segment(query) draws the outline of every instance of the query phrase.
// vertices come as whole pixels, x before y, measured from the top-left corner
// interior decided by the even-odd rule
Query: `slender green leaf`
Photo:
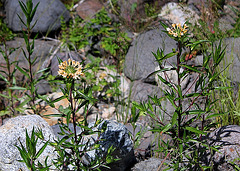
[[[65,141],[69,139],[69,135],[67,135],[63,137],[58,143],[58,145],[62,145]]]
[[[181,64],[183,65],[179,65],[181,66],[188,69],[192,71],[194,71],[198,73],[202,73],[202,71],[198,70],[197,67],[192,67],[192,66]]]
[[[64,96],[61,96],[49,102],[51,103],[55,103],[60,101],[66,98],[66,96],[62,95]]]
[[[178,115],[176,111],[175,111],[172,117],[171,124],[172,127],[176,124]]]
[[[42,146],[40,150],[37,152],[36,157],[37,158],[40,156],[47,146],[48,145],[48,141],[43,145],[45,146]]]
[[[193,127],[186,127],[185,129],[192,132],[199,134],[201,134],[205,135],[208,134],[203,131],[197,129]]]
[[[9,87],[9,89],[14,90],[26,90],[26,88],[17,86],[13,86],[15,87]]]
[[[10,99],[10,97],[3,94],[0,94],[0,96],[5,98]]]
[[[30,79],[30,77],[27,72],[26,72],[21,68],[18,66],[15,67],[24,75],[29,79]]]
[[[172,52],[167,54],[166,54],[162,60],[164,60],[174,56],[178,54],[178,52]]]
[[[0,110],[0,116],[8,115],[12,112],[10,110]]]
[[[40,2],[38,2],[36,6],[34,8],[31,14],[30,15],[30,20],[32,21],[33,18],[37,9]]]
[[[169,27],[164,23],[160,21],[160,23],[163,27],[165,30]]]
[[[38,73],[36,74],[47,71],[48,69],[49,71],[49,68],[45,68],[36,72]]]
[[[205,42],[210,42],[207,40],[198,40],[200,41],[196,41],[189,44],[186,46],[191,46],[191,51],[193,51],[197,46],[197,45],[201,44]]]
[[[47,114],[49,115],[44,115],[44,117],[63,117],[63,114]]]
[[[18,13],[17,15],[20,20],[23,25],[24,23],[24,27],[25,25],[27,28],[27,26],[20,16],[19,15]]]
[[[163,127],[162,132],[163,133],[167,132],[172,126],[171,124],[167,124],[167,125]]]
[[[189,113],[186,113],[190,115],[197,114],[203,114],[207,111],[202,110],[198,109],[200,110],[193,110],[187,112]]]
[[[10,82],[6,79],[8,78],[5,78],[1,73],[0,75],[1,80],[2,79],[7,83],[8,83]]]
[[[207,116],[206,119],[209,119],[215,117],[213,118],[221,116],[226,114],[227,112],[223,113],[219,113],[213,114]]]
[[[221,90],[232,89],[234,87],[214,87],[215,90]]]
[[[22,158],[24,162],[27,166],[29,169],[31,167],[30,162],[30,160],[27,156],[25,151],[20,148],[21,147],[16,146],[19,151]]]

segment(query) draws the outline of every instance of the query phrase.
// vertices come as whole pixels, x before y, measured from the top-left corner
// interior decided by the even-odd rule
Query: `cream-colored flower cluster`
[[[82,65],[80,63],[70,59],[69,58],[67,63],[67,61],[62,62],[59,66],[59,69],[58,74],[64,77],[65,78],[69,78],[78,79],[81,77],[79,76],[84,76],[84,73],[82,71]]]
[[[184,23],[183,28],[180,23],[177,24],[172,24],[172,28],[171,29],[169,28],[165,29],[168,31],[168,34],[173,35],[175,37],[181,37],[189,30],[187,28],[189,27],[185,24]]]

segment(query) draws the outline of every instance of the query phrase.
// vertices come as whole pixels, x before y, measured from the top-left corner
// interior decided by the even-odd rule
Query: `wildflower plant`
[[[104,140],[99,139],[101,132],[105,129],[103,126],[103,130],[92,130],[102,121],[97,119],[96,119],[95,123],[90,127],[88,121],[88,116],[91,109],[97,100],[93,98],[91,86],[87,85],[84,76],[84,68],[80,62],[69,59],[67,61],[63,61],[59,59],[59,69],[58,74],[64,79],[58,82],[65,84],[66,88],[61,89],[63,94],[63,96],[51,101],[51,100],[42,98],[46,101],[53,107],[55,107],[54,103],[64,98],[67,98],[69,102],[69,106],[64,109],[61,105],[58,110],[59,110],[60,114],[52,114],[52,116],[60,116],[66,119],[66,125],[62,122],[58,122],[61,130],[60,136],[62,134],[63,138],[49,144],[55,147],[59,155],[58,159],[54,161],[54,165],[60,170],[69,168],[70,165],[75,170],[89,170],[97,169],[104,166],[108,167],[103,164],[108,164],[114,161],[110,154],[114,151],[113,147],[108,150],[106,155],[97,157],[92,161],[85,162],[83,159],[88,151],[99,150],[100,143]],[[84,118],[81,122],[76,120],[76,114],[82,107],[84,110]],[[97,135],[97,140],[93,143],[91,139],[86,139],[86,135]],[[72,120],[73,124],[73,131],[69,127],[70,119]],[[79,85],[82,84],[81,89],[75,87],[77,81]],[[80,128],[81,132],[77,132],[78,128]]]
[[[177,49],[173,49],[170,53],[165,55],[163,50],[158,49],[156,53],[153,54],[161,69],[153,73],[162,72],[165,74],[158,75],[159,80],[169,88],[161,91],[165,92],[163,97],[158,98],[157,96],[149,97],[148,103],[134,103],[141,113],[150,117],[154,123],[152,126],[152,132],[160,132],[160,138],[162,134],[169,134],[172,138],[172,143],[163,141],[161,142],[162,146],[159,146],[158,153],[164,153],[166,157],[172,161],[169,165],[169,168],[173,168],[177,170],[184,169],[190,170],[211,168],[211,163],[205,164],[201,159],[206,149],[213,149],[202,140],[202,137],[211,126],[210,125],[206,126],[206,120],[219,115],[212,112],[213,104],[217,101],[211,99],[210,96],[211,91],[228,88],[230,87],[214,87],[222,71],[218,72],[217,69],[225,54],[225,48],[222,49],[221,40],[219,46],[207,40],[202,40],[194,41],[188,32],[188,25],[173,24],[171,29],[163,23],[161,23],[164,28],[163,32],[173,39],[177,42]],[[197,67],[188,63],[189,61],[183,51],[186,49],[190,51],[190,54],[198,48],[200,48],[206,43],[212,44],[207,51],[202,50],[203,58],[203,63]],[[196,73],[197,75],[184,93],[181,82],[192,73]],[[161,103],[163,98],[167,99],[175,109],[174,113],[170,113],[164,109],[164,107]],[[169,57],[174,57],[178,60],[176,64],[171,64],[172,68],[168,68],[164,65]],[[167,71],[172,71],[177,73],[177,82],[175,83],[170,80]],[[171,120],[167,122],[163,120],[165,115],[171,116]],[[202,124],[195,126],[192,125],[198,121]],[[199,147],[205,147],[204,151]],[[200,105],[199,100],[204,103]]]
[[[99,168],[106,167],[108,168],[107,164],[116,161],[111,155],[115,149],[111,147],[101,156],[97,156],[93,159],[89,159],[86,157],[88,152],[92,152],[94,151],[101,152],[100,146],[102,141],[105,141],[100,139],[100,135],[106,128],[104,125],[101,130],[95,129],[102,121],[97,119],[90,127],[88,120],[89,111],[90,112],[92,107],[96,102],[92,95],[92,90],[90,86],[86,84],[84,76],[84,69],[81,63],[70,59],[67,61],[63,61],[59,59],[59,69],[58,73],[63,79],[58,81],[58,83],[65,84],[65,88],[61,88],[62,94],[64,95],[56,99],[49,99],[44,96],[39,95],[40,98],[48,103],[52,107],[58,110],[59,114],[51,114],[47,116],[49,116],[65,118],[66,122],[65,124],[61,119],[58,124],[60,128],[61,132],[59,134],[63,138],[58,138],[52,142],[46,141],[40,131],[32,133],[32,137],[36,136],[55,148],[55,150],[58,154],[58,156],[53,162],[54,166],[59,170],[99,170]],[[27,165],[29,167],[29,163],[34,163],[29,161],[32,158],[25,158],[30,155],[29,150],[26,150],[22,144],[18,149],[21,153],[23,160]],[[69,106],[64,109],[63,106],[55,107],[55,103],[65,98],[68,99]],[[80,121],[77,121],[76,113],[83,107],[84,113],[84,119]],[[76,82],[81,83],[83,88],[82,89],[76,88]],[[70,129],[70,121],[72,121],[73,129]],[[40,169],[35,165],[30,165],[35,167],[33,169]],[[33,159],[36,160],[39,155],[33,154],[37,156]],[[49,166],[46,165],[45,169],[49,169]],[[37,164],[42,167],[44,165]],[[93,138],[86,138],[90,136]],[[47,146],[45,143],[44,148]],[[42,152],[44,149],[40,151]]]

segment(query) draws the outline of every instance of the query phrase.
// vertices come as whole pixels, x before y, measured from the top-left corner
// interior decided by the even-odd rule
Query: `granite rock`
[[[25,141],[26,135],[26,128],[30,136],[33,128],[33,126],[35,130],[40,129],[42,129],[43,135],[47,141],[48,140],[52,141],[56,138],[51,127],[47,124],[47,122],[43,120],[40,116],[36,115],[28,115],[26,116],[20,116],[13,118],[9,119],[5,124],[0,127],[0,170],[5,170],[18,171],[21,169],[24,171],[28,170],[25,164],[26,163],[19,162],[16,160],[21,160],[21,157],[19,152],[16,146],[20,146],[19,140],[20,141],[22,142],[24,146],[26,145]],[[48,146],[46,148],[40,156],[38,160],[40,162],[44,164],[45,158],[48,156],[48,164],[52,164],[50,162],[57,157],[57,155],[54,151],[54,147]],[[43,140],[38,140],[37,146],[37,150],[39,150],[44,144]]]

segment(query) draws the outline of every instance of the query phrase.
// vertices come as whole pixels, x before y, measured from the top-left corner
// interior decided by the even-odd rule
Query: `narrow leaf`
[[[48,145],[48,141],[43,145],[45,146],[42,146],[40,150],[37,152],[36,157],[37,158],[40,156],[47,146]]]
[[[206,133],[193,127],[186,127],[186,130],[199,134],[207,135],[206,134]]]

